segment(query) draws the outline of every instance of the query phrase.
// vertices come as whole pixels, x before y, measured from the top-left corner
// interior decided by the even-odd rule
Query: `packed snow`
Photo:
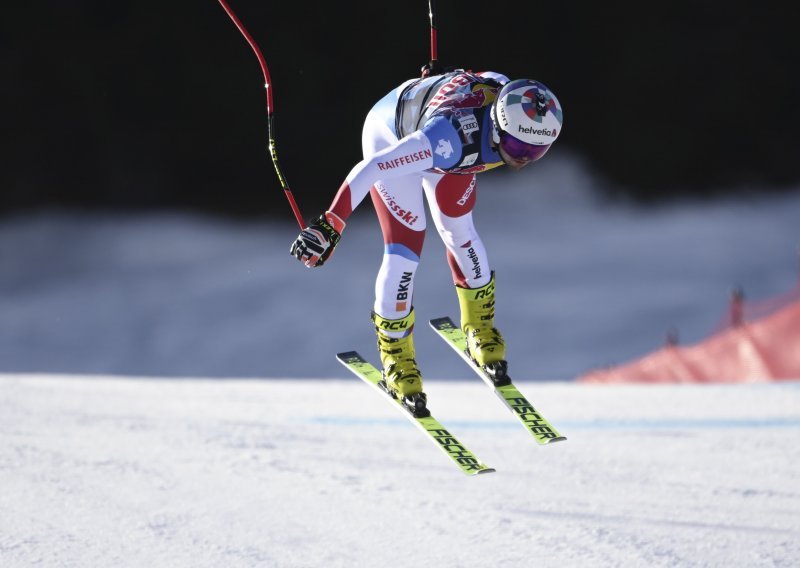
[[[704,386],[593,386],[564,382],[521,382],[519,387],[569,439],[540,447],[479,379],[427,381],[433,414],[465,445],[497,472],[470,477],[463,474],[442,452],[374,390],[358,380],[275,380],[141,379],[122,377],[3,375],[0,379],[0,560],[2,567],[288,567],[432,567],[539,566],[545,567],[636,566],[792,567],[800,564],[800,384]]]

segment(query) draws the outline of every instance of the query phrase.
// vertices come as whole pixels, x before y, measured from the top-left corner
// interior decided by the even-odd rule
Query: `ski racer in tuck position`
[[[563,119],[561,105],[551,90],[537,80],[521,79],[511,81],[500,73],[456,71],[406,81],[378,101],[367,114],[362,134],[363,159],[351,169],[326,212],[302,231],[290,247],[290,253],[308,267],[321,267],[333,252],[352,212],[369,192],[378,217],[384,240],[383,260],[376,279],[372,316],[387,389],[410,405],[425,404],[421,373],[416,363],[413,339],[414,317],[413,305],[414,278],[419,262],[425,234],[424,193],[434,223],[444,243],[460,307],[460,324],[465,333],[471,358],[493,376],[506,375],[505,343],[494,324],[495,280],[486,251],[473,223],[472,211],[476,201],[476,174],[505,164],[517,170],[543,157],[560,133]]]

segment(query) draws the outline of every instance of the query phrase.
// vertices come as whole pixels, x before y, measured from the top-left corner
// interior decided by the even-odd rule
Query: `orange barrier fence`
[[[787,294],[759,302],[747,302],[740,291],[734,292],[729,312],[711,336],[696,345],[680,346],[669,340],[666,346],[637,360],[615,367],[592,371],[577,378],[577,382],[598,383],[641,382],[646,383],[723,383],[766,382],[789,379],[800,379],[800,285]]]

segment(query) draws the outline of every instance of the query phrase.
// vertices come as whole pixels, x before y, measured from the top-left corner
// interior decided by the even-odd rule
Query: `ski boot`
[[[470,289],[456,286],[460,306],[461,320],[461,326],[466,336],[468,354],[473,361],[486,372],[496,386],[503,386],[512,383],[507,373],[507,362],[505,358],[505,344],[501,334],[494,326],[495,287],[494,272],[489,283],[479,288]]]
[[[404,318],[389,320],[372,311],[372,319],[374,323],[377,337],[377,343],[383,368],[383,376],[382,387],[393,397],[400,400],[409,412],[416,417],[423,417],[431,415],[427,409],[427,396],[422,390],[422,377],[415,360],[415,351],[413,342],[414,309]],[[401,337],[392,337],[387,334],[391,332],[401,332],[406,334]]]

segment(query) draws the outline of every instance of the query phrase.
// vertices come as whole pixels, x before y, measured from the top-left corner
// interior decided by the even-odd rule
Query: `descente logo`
[[[552,130],[544,128],[540,129],[536,129],[532,127],[527,128],[520,125],[518,127],[520,133],[541,135],[548,136],[556,136],[557,130],[552,128]]]
[[[457,200],[458,205],[462,206],[466,205],[468,199],[475,189],[476,183],[476,179],[477,178],[473,177],[470,183],[465,192],[459,200]]]

